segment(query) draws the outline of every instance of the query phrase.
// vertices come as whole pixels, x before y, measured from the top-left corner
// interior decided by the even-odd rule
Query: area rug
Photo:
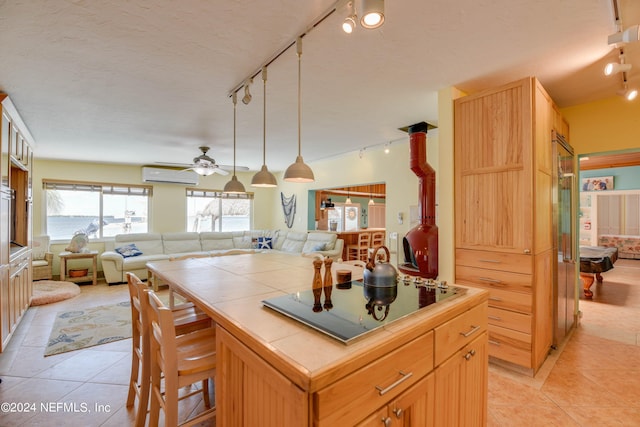
[[[42,280],[33,282],[33,298],[32,296],[31,306],[35,306],[48,304],[72,298],[80,294],[81,290],[79,286],[71,282],[61,281]]]
[[[54,323],[45,352],[45,356],[67,352],[129,338],[132,337],[130,301],[120,303],[89,308],[82,310],[65,311],[57,314]]]

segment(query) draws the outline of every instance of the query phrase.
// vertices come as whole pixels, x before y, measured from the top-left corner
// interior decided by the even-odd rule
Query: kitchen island
[[[208,313],[216,323],[217,345],[216,400],[219,426],[254,425],[268,426],[337,425],[482,425],[486,422],[487,375],[487,295],[485,291],[468,288],[464,294],[421,309],[410,315],[386,325],[347,345],[337,340],[263,306],[262,300],[310,289],[314,274],[311,258],[279,253],[254,254],[148,263],[149,270]],[[333,270],[347,266],[334,263]]]

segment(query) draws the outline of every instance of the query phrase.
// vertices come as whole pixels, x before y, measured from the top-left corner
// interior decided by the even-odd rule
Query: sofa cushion
[[[302,252],[303,247],[307,239],[307,232],[293,232],[289,231],[282,244],[281,250],[287,252]]]
[[[332,250],[335,246],[335,242],[337,238],[337,234],[312,232],[308,234],[307,239],[302,250],[303,253],[307,253],[317,251]]]
[[[162,239],[163,239],[164,251],[165,254],[176,254],[200,252],[202,249],[200,242],[199,232],[180,232],[178,233],[164,233]]]
[[[142,255],[142,253],[137,247],[134,242],[129,244],[125,245],[115,248],[115,251],[120,254],[124,257],[126,258],[131,257],[138,256]]]
[[[215,251],[234,248],[233,233],[229,232],[201,232],[200,235],[201,246],[203,251]]]
[[[164,254],[164,248],[162,242],[162,235],[159,233],[133,233],[129,234],[124,234],[116,235],[114,241],[114,247],[118,247],[130,243],[135,243],[138,249],[145,255],[160,254]]]
[[[141,255],[141,256],[125,258],[123,264],[123,271],[131,271],[135,270],[146,269],[146,264],[147,262],[163,260],[168,260],[170,255],[160,254],[154,254],[152,255]]]
[[[237,231],[232,232],[234,245],[234,248],[241,249],[253,249],[252,238],[250,232]]]

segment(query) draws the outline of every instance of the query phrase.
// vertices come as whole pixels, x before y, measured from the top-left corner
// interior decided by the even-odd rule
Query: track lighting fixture
[[[347,2],[348,15],[343,22],[342,27],[343,31],[348,34],[352,33],[356,26],[356,22],[357,18],[354,4],[352,0]]]
[[[268,169],[266,165],[266,92],[267,70],[266,66],[262,68],[263,92],[263,164],[260,171],[255,174],[252,179],[251,185],[255,187],[277,187],[277,181],[275,177]]]
[[[632,65],[631,64],[619,63],[609,63],[605,66],[604,70],[604,74],[607,76],[618,73],[623,72],[629,71],[632,67]]]
[[[236,172],[236,114],[237,98],[237,94],[235,91],[232,95],[233,109],[233,175],[230,181],[225,184],[223,191],[225,193],[245,193],[246,191],[244,185],[237,179]]]
[[[627,30],[617,32],[608,36],[608,44],[626,43],[640,41],[640,25],[635,25],[625,29]]]
[[[302,37],[298,37],[296,44],[296,49],[298,60],[298,155],[294,163],[287,168],[284,175],[284,180],[290,182],[306,183],[315,181],[313,172],[309,166],[305,164],[301,154],[301,66],[302,44]]]
[[[247,80],[244,85],[244,95],[242,99],[242,102],[246,105],[247,105],[251,102],[252,96],[250,93],[249,86],[253,83],[253,79],[252,78],[248,80]]]
[[[361,6],[359,10],[361,18],[360,22],[363,27],[368,29],[372,29],[380,27],[384,22],[384,0],[361,0]]]
[[[628,89],[629,88],[625,88],[624,96],[628,101],[632,101],[637,98],[638,94],[638,90],[634,88]]]

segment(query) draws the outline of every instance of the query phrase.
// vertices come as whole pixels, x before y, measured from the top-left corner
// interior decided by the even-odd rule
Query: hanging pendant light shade
[[[352,202],[350,196],[350,188],[348,188],[347,193],[347,198],[345,202],[347,204],[352,204]]]
[[[251,184],[254,187],[277,187],[277,181],[275,177],[268,169],[266,165],[266,91],[267,71],[267,67],[262,67],[263,93],[263,164],[260,171],[253,176]]]
[[[237,179],[235,167],[236,167],[236,116],[237,94],[235,91],[232,96],[233,106],[234,111],[233,118],[233,175],[230,181],[225,184],[223,191],[225,193],[245,193],[246,191],[244,185]]]
[[[284,180],[290,182],[306,183],[315,181],[313,172],[309,166],[305,164],[301,155],[301,65],[302,43],[301,37],[298,37],[296,44],[298,60],[298,155],[294,163],[287,168],[284,175]]]

